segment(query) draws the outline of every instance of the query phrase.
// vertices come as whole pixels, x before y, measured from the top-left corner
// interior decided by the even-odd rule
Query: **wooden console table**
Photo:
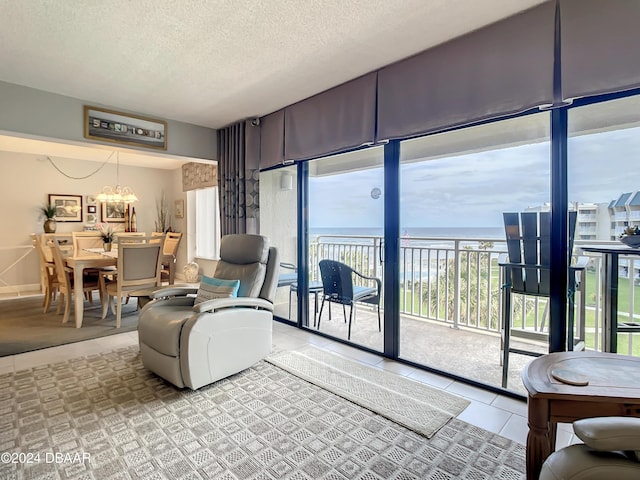
[[[528,419],[529,431],[527,439],[527,480],[537,480],[543,463],[555,448],[557,423],[571,423],[579,419],[602,416],[627,416],[640,417],[640,358],[610,353],[575,351],[549,354],[535,359],[526,366],[522,373],[523,382],[528,392]],[[588,386],[577,386],[564,383],[553,377],[552,372],[573,373],[588,380]]]

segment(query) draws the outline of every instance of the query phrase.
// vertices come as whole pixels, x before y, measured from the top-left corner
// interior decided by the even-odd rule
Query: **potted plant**
[[[625,228],[623,233],[619,236],[619,240],[623,243],[633,248],[637,248],[640,247],[640,228],[637,226],[629,226]]]
[[[55,217],[56,213],[56,208],[53,204],[47,203],[40,208],[41,214],[45,217],[45,221],[43,227],[45,233],[55,233],[57,225]]]
[[[103,242],[103,247],[105,251],[111,251],[112,245],[114,238],[114,234],[113,227],[108,223],[104,223],[99,225],[100,232]]]

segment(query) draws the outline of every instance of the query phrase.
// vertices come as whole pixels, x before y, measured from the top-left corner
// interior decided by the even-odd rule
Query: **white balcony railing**
[[[502,315],[501,288],[504,282],[497,261],[500,253],[506,252],[505,241],[485,238],[462,238],[411,237],[400,239],[400,313],[420,319],[442,322],[457,327],[500,333]],[[310,280],[319,280],[318,261],[325,258],[342,261],[363,274],[382,278],[384,264],[382,257],[382,237],[335,236],[320,236],[310,246]],[[586,348],[598,350],[602,347],[603,318],[602,311],[604,304],[602,289],[603,270],[600,254],[588,254],[590,261],[580,291],[576,293],[576,324],[584,323]],[[514,327],[527,330],[548,331],[547,302],[545,298],[516,296],[513,305]],[[635,313],[636,278],[639,274],[640,260],[622,256],[620,263],[620,289],[626,290],[620,295],[619,320],[638,320],[640,315]],[[619,335],[626,344],[619,348],[619,353],[640,354],[640,338],[634,342],[634,334]],[[594,243],[602,244],[611,242],[576,241],[576,251],[581,244]]]

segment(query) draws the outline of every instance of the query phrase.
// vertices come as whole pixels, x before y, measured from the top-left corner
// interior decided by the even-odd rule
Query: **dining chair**
[[[160,232],[153,232],[152,235],[157,236],[165,235],[163,250],[162,269],[161,273],[162,277],[162,280],[167,280],[170,286],[175,283],[175,268],[177,257],[177,253],[182,237],[182,233],[178,232],[168,232],[164,234]]]
[[[59,240],[51,240],[49,243],[54,261],[57,278],[60,297],[56,313],[60,314],[62,305],[64,302],[65,309],[62,323],[66,323],[69,319],[71,308],[74,285],[73,269],[66,266],[59,244]],[[94,290],[98,290],[102,302],[103,299],[103,290],[100,284],[101,282],[98,276],[92,275],[85,275],[83,278],[83,290],[90,298]]]
[[[147,241],[148,235],[144,232],[118,232],[115,236],[114,242],[117,243],[123,242],[126,243],[143,243]]]
[[[102,248],[103,244],[101,233],[97,231],[72,231],[73,250],[75,255],[81,255],[84,249],[91,248]]]
[[[38,254],[41,279],[41,283],[44,289],[43,312],[47,313],[50,307],[52,299],[54,301],[59,288],[59,284],[55,268],[55,264],[51,252],[48,253],[52,260],[48,260],[45,253],[45,249],[42,244],[43,238],[35,234],[31,234],[32,243]]]
[[[105,294],[102,300],[102,319],[106,318],[108,307],[114,298],[116,304],[116,328],[121,326],[122,302],[130,297],[148,296],[152,290],[158,288],[161,284],[161,266],[163,242],[164,238],[147,236],[143,237],[131,237],[131,239],[136,238],[141,241],[134,243],[130,241],[118,242],[116,273],[104,273],[100,278]],[[110,281],[108,277],[113,277]]]

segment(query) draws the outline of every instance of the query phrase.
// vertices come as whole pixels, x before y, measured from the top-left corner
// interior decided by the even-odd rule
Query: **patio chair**
[[[550,293],[551,227],[551,217],[550,212],[503,213],[508,254],[501,254],[498,262],[503,272],[504,284],[502,288],[502,385],[505,389],[507,385],[510,353],[532,356],[541,356],[545,353],[511,347],[511,336],[518,336],[524,339],[548,343],[548,334],[541,331],[514,328],[512,316],[512,294],[519,294],[524,296],[549,297]],[[568,344],[571,349],[582,349],[584,345],[584,320],[581,318],[577,337],[574,338],[574,318],[575,314],[574,295],[588,261],[587,257],[580,257],[569,266],[568,287]],[[572,253],[577,213],[569,211],[569,240],[568,251]],[[584,303],[584,295],[580,299]]]
[[[345,321],[347,321],[346,312],[346,305],[350,306],[349,320],[348,325],[348,339],[350,339],[352,321],[355,316],[354,308],[356,302],[372,304],[377,306],[378,323],[379,331],[381,331],[380,300],[381,296],[381,280],[377,278],[363,275],[345,264],[337,261],[325,259],[320,261],[319,264],[323,288],[322,301],[318,318],[318,330],[320,327],[322,313],[325,302],[342,304]],[[375,282],[375,287],[355,285],[353,281],[354,276],[370,282]]]
[[[297,268],[294,264],[285,262],[280,262],[280,266],[282,270],[279,274],[277,287],[289,286],[297,282]]]

